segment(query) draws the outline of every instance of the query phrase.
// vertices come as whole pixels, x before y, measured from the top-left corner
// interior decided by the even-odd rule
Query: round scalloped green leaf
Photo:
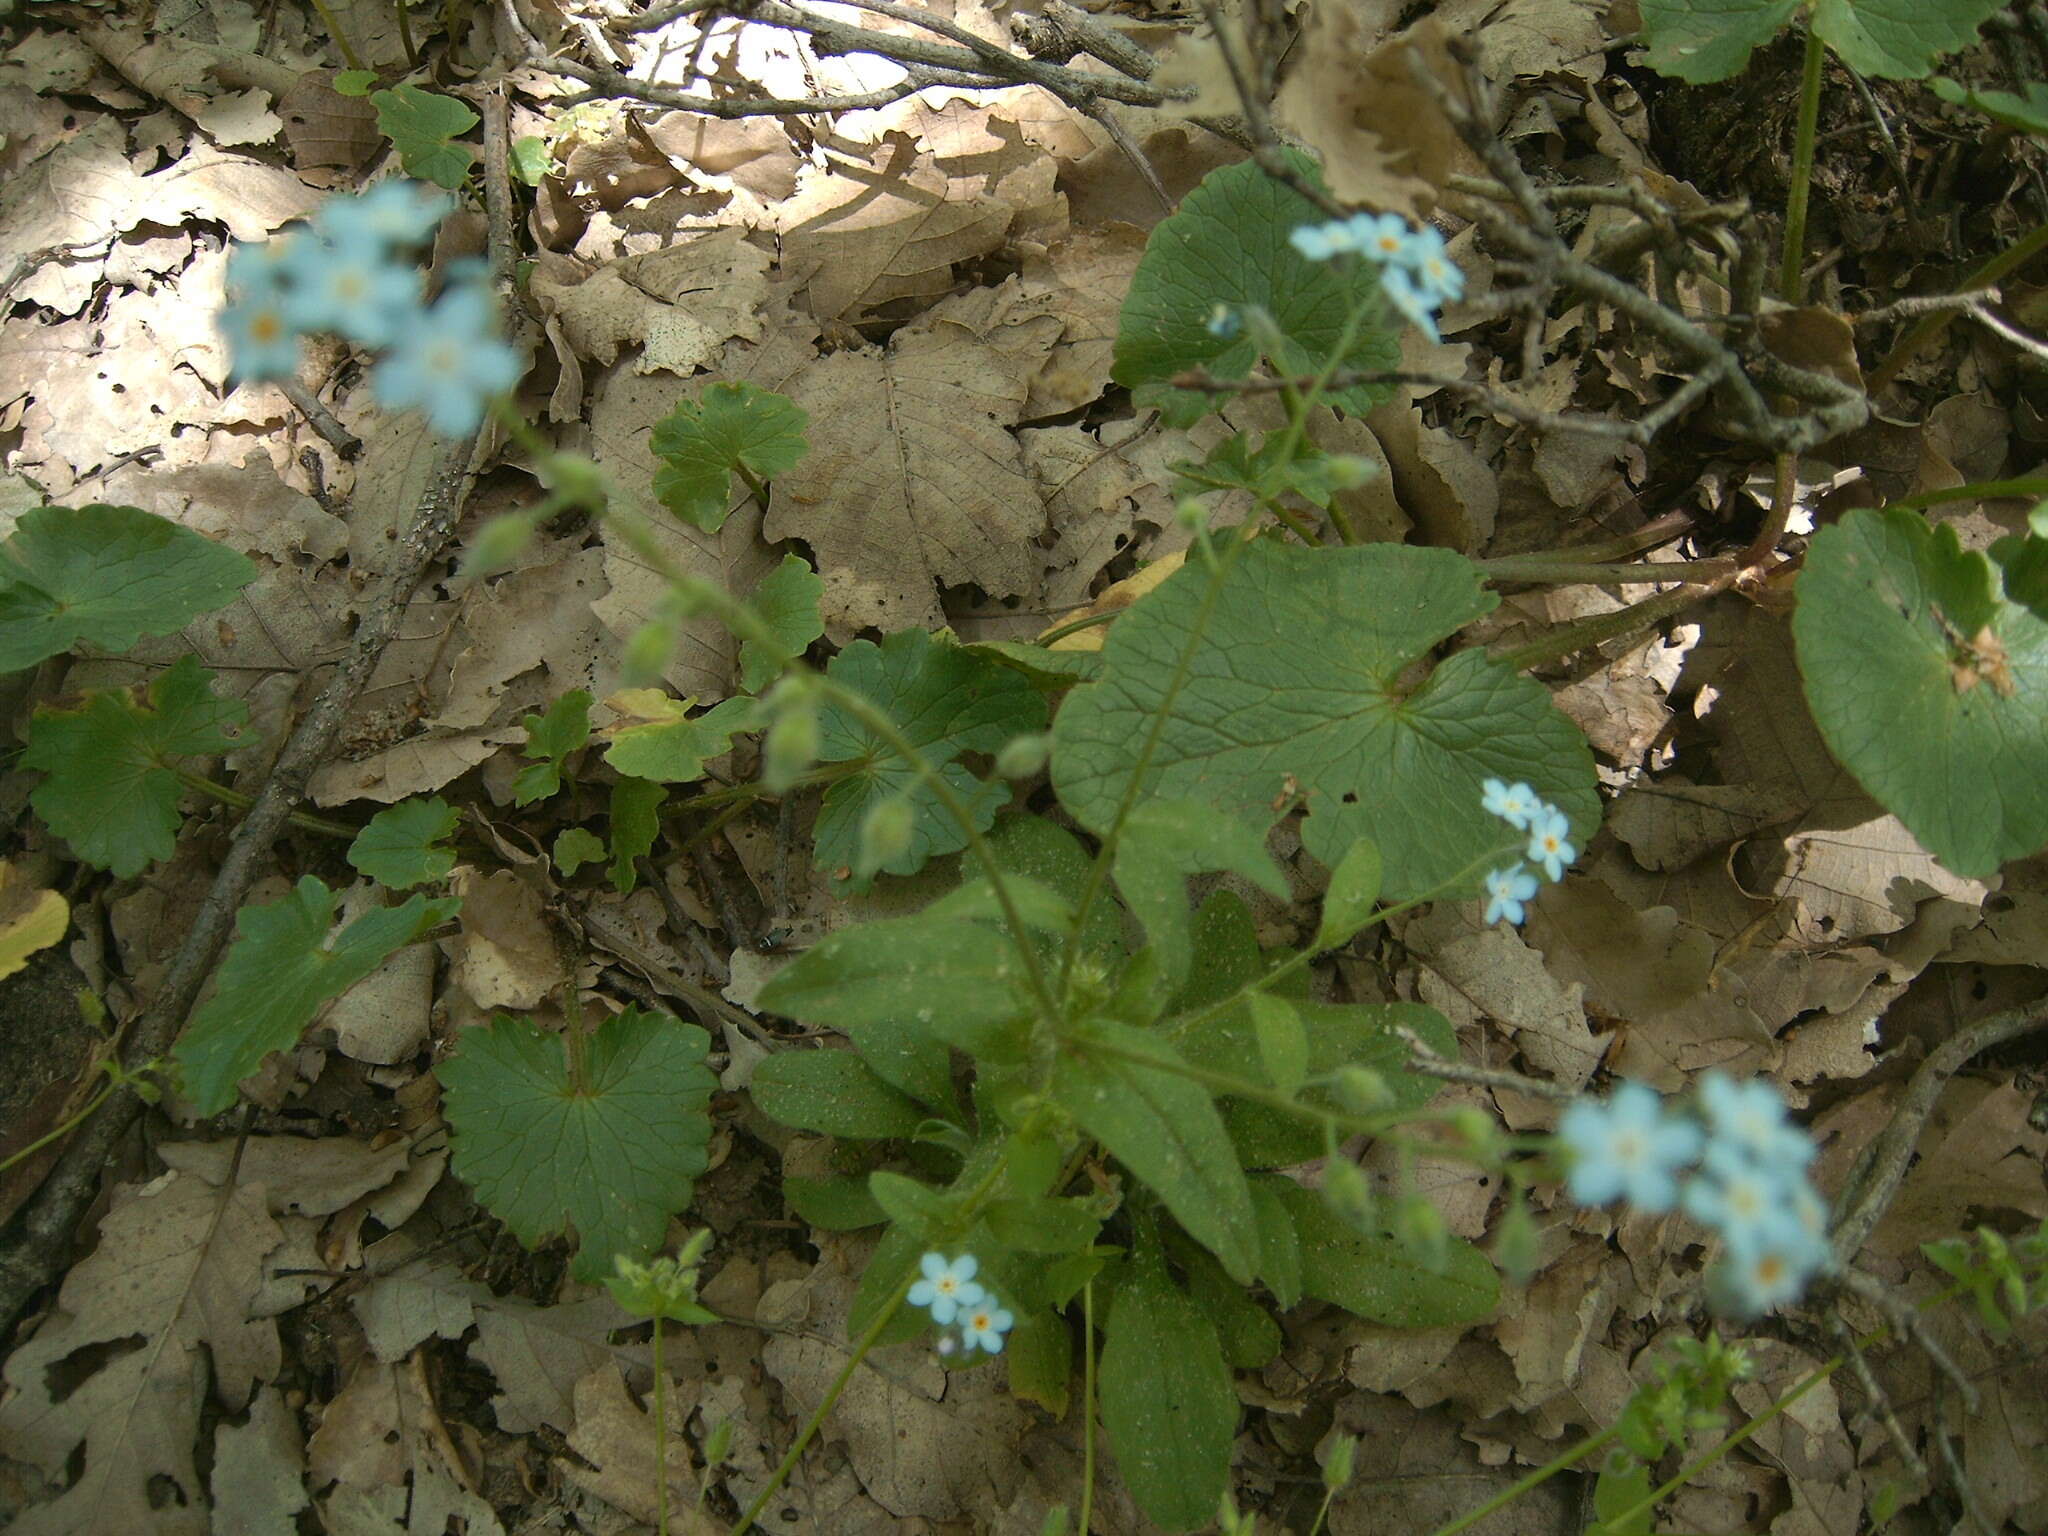
[[[188,529],[134,507],[95,504],[76,509],[43,507],[25,513],[0,551],[0,672],[24,669],[84,642],[111,652],[124,651],[142,637],[173,633],[197,616],[226,605],[257,573],[249,559]]]
[[[704,1064],[710,1038],[696,1026],[631,1007],[597,1026],[584,1043],[581,1080],[573,1077],[564,1037],[510,1017],[461,1032],[454,1054],[437,1068],[453,1138],[451,1163],[487,1207],[528,1247],[573,1229],[580,1242],[571,1273],[591,1283],[612,1274],[615,1256],[642,1259],[661,1243],[670,1217],[686,1207],[708,1162],[709,1100],[717,1082]]]
[[[1849,67],[1866,76],[1919,79],[1931,73],[1937,57],[1967,48],[1976,43],[1980,24],[2006,4],[2006,0],[1817,0],[1813,25],[1820,36]]]
[[[795,467],[809,450],[805,435],[809,415],[783,395],[743,382],[711,384],[697,400],[682,400],[652,430],[651,447],[662,462],[652,483],[657,498],[679,517],[706,532],[720,529],[730,509],[732,475],[741,469],[764,481]]]
[[[95,691],[77,709],[38,709],[30,725],[22,765],[49,775],[30,793],[31,804],[49,827],[65,839],[79,858],[124,878],[172,855],[182,818],[177,805],[185,789],[177,774],[178,759],[216,754],[234,745],[228,730],[244,721],[248,710],[240,702],[216,698],[211,691],[213,674],[188,654],[156,678],[148,688],[146,704],[128,690]]]
[[[1225,396],[1172,388],[1170,378],[1197,367],[1222,380],[1244,379],[1257,361],[1258,347],[1247,332],[1221,338],[1208,328],[1217,305],[1263,308],[1284,338],[1277,363],[1290,376],[1313,374],[1332,360],[1350,311],[1366,305],[1367,317],[1339,362],[1350,369],[1385,370],[1399,367],[1399,335],[1379,319],[1376,272],[1363,260],[1344,266],[1305,259],[1288,240],[1297,225],[1325,222],[1327,215],[1297,192],[1248,161],[1214,170],[1152,233],[1124,300],[1115,347],[1114,380],[1133,389],[1140,407],[1158,407],[1169,426],[1188,426],[1218,406]],[[1390,396],[1390,385],[1356,385],[1327,392],[1325,400],[1357,415]],[[1288,152],[1302,172],[1315,174],[1308,157]]]
[[[887,636],[880,645],[859,640],[839,653],[827,667],[830,679],[865,697],[942,776],[984,832],[1011,796],[1007,784],[983,781],[954,760],[964,752],[996,753],[1013,736],[1045,728],[1048,706],[1023,675],[919,629]],[[965,847],[966,836],[933,789],[892,748],[851,713],[828,700],[819,717],[821,762],[857,762],[861,766],[827,790],[815,825],[817,867],[849,871],[848,888],[863,891],[871,881],[858,875],[862,825],[873,806],[901,796],[912,810],[911,836],[905,846],[879,867],[888,874],[912,875],[932,858]]]
[[[1752,51],[1777,36],[1798,10],[1802,0],[1638,0],[1644,37],[1648,44],[1647,62],[1661,73],[1697,84],[1725,80],[1745,68]]]
[[[1930,73],[1938,56],[1972,46],[1981,22],[2004,5],[2005,0],[1815,0],[1811,24],[1817,34],[1842,61],[1860,74],[1890,78],[1922,78]],[[1722,80],[1742,70],[1753,50],[1774,38],[1801,8],[1800,0],[1639,0],[1649,65],[1663,73],[1698,84]]]
[[[426,180],[453,192],[465,183],[477,152],[472,146],[455,141],[481,121],[475,112],[461,100],[405,83],[392,89],[373,91],[369,97],[377,112],[379,131],[393,142],[407,174]]]
[[[2048,621],[2002,592],[1998,569],[1986,555],[1962,549],[1952,527],[1931,528],[1918,512],[1857,510],[1815,536],[1798,582],[1793,629],[1807,701],[1831,753],[1944,864],[1965,879],[1989,877],[2007,860],[2032,854],[2048,839]]]
[[[1598,825],[1599,807],[1590,750],[1544,688],[1474,650],[1462,651],[1420,677],[1411,674],[1439,642],[1495,606],[1472,563],[1448,551],[1381,544],[1341,550],[1306,550],[1263,540],[1240,553],[1212,600],[1209,571],[1191,563],[1131,607],[1108,633],[1101,680],[1074,690],[1055,719],[1052,778],[1062,803],[1084,826],[1101,834],[1113,821],[1163,703],[1168,711],[1145,771],[1141,799],[1197,799],[1258,826],[1267,826],[1291,776],[1309,805],[1303,840],[1332,868],[1362,835],[1383,852],[1386,899],[1401,899],[1437,889],[1513,839],[1480,805],[1484,779],[1524,780],[1568,815],[1581,846]],[[1182,676],[1182,660],[1198,627],[1202,633]]]
[[[448,877],[455,862],[454,850],[442,845],[455,833],[459,813],[445,801],[437,797],[406,799],[378,813],[357,835],[347,853],[348,862],[362,874],[386,886],[399,890]]]
[[[290,894],[276,902],[242,908],[237,915],[237,936],[222,965],[218,988],[191,1021],[171,1053],[181,1069],[185,1090],[201,1114],[216,1114],[233,1104],[240,1081],[257,1070],[267,1053],[290,1048],[323,1006],[375,970],[389,955],[456,913],[458,901],[414,896],[398,907],[374,910],[353,921],[330,941],[337,895],[315,876],[304,876]]]

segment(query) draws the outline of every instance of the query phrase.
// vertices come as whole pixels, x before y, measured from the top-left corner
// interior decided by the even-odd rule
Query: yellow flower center
[[[283,325],[280,317],[275,311],[265,310],[257,313],[251,320],[249,329],[252,340],[261,343],[267,343],[278,339],[283,333]]]

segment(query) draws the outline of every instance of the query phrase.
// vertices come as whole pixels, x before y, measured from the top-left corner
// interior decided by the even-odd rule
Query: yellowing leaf
[[[0,979],[13,974],[26,966],[28,956],[61,940],[68,926],[69,905],[56,890],[37,889],[21,878],[8,862],[0,859]]]

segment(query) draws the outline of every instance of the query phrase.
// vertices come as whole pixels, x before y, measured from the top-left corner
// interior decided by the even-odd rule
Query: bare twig
[[[1872,1372],[1855,1332],[1842,1318],[1838,1312],[1830,1311],[1827,1319],[1829,1330],[1843,1353],[1848,1356],[1853,1370],[1863,1388],[1873,1416],[1877,1417],[1904,1464],[1922,1486],[1932,1485],[1932,1475],[1899,1421],[1888,1394]]]
[[[347,655],[285,744],[253,804],[235,830],[218,872],[151,1000],[130,1029],[127,1057],[132,1064],[162,1058],[174,1042],[229,935],[236,912],[268,860],[270,850],[313,774],[331,754],[352,706],[398,629],[414,588],[439,556],[459,519],[477,458],[478,436],[474,434],[445,449],[379,586],[364,608]],[[132,1093],[115,1094],[79,1131],[23,1216],[17,1241],[0,1256],[0,1327],[9,1324],[62,1264],[104,1165],[142,1106]],[[499,153],[487,160],[486,175],[505,176],[506,106],[501,92],[486,98],[486,152],[494,134]],[[494,218],[490,228],[495,270],[500,246],[510,247],[511,225]],[[501,206],[510,211],[509,190]]]
[[[1934,1108],[1949,1078],[1976,1056],[2048,1025],[2048,1005],[2037,1002],[1992,1015],[1943,1042],[1920,1065],[1885,1130],[1865,1148],[1846,1183],[1830,1228],[1836,1260],[1846,1269],[1886,1211],[1911,1163],[1922,1126]]]
[[[1892,1288],[1851,1265],[1843,1265],[1834,1277],[1840,1287],[1877,1308],[1902,1336],[1910,1338],[1922,1349],[1939,1372],[1953,1383],[1973,1413],[1978,1408],[1979,1396],[1975,1385],[1953,1360],[1932,1333],[1921,1311]]]
[[[1443,1057],[1406,1026],[1396,1026],[1394,1033],[1409,1048],[1411,1068],[1421,1075],[1447,1081],[1506,1090],[1558,1102],[1569,1102],[1578,1096],[1576,1091],[1563,1085],[1507,1070],[1477,1067]]]
[[[298,380],[289,378],[279,381],[280,390],[318,435],[330,444],[344,460],[352,459],[362,450],[361,440],[347,430],[317,397]]]

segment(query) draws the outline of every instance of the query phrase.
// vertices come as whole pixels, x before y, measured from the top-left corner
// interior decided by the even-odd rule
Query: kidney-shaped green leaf
[[[573,1228],[580,1243],[571,1273],[589,1283],[612,1274],[614,1256],[642,1258],[660,1244],[670,1216],[685,1208],[708,1161],[710,1095],[718,1084],[704,1063],[710,1039],[700,1027],[630,1007],[599,1025],[583,1044],[580,1073],[573,1069],[563,1036],[508,1017],[460,1033],[455,1052],[437,1068],[452,1133],[454,1171],[474,1186],[480,1200],[529,1246]]]
[[[165,519],[133,507],[95,504],[79,508],[41,507],[25,513],[0,551],[0,672],[21,670],[84,642],[114,653],[125,650],[142,637],[172,633],[199,615],[223,606],[256,576],[255,566],[244,556]]]
[[[1210,326],[1218,304],[1237,311],[1256,306],[1270,315],[1282,338],[1277,363],[1290,376],[1313,374],[1332,361],[1363,372],[1399,367],[1398,334],[1370,312],[1341,357],[1333,359],[1352,308],[1378,305],[1376,271],[1363,260],[1344,265],[1308,260],[1289,241],[1295,226],[1325,222],[1323,211],[1250,160],[1212,171],[1152,233],[1131,282],[1120,314],[1113,373],[1116,382],[1133,388],[1140,406],[1157,406],[1170,426],[1189,426],[1227,397],[1171,386],[1173,376],[1200,367],[1216,379],[1243,379],[1258,359],[1258,347],[1245,327],[1223,336]],[[1326,392],[1325,401],[1357,414],[1388,396],[1388,385],[1360,384]],[[1308,157],[1288,151],[1303,174],[1316,174]]]
[[[1191,563],[1131,607],[1109,632],[1103,679],[1074,690],[1055,719],[1052,777],[1061,801],[1082,824],[1101,833],[1112,821],[1163,704],[1168,714],[1145,771],[1143,798],[1198,799],[1262,827],[1291,778],[1309,802],[1303,840],[1316,856],[1335,868],[1359,836],[1369,836],[1382,851],[1387,899],[1423,895],[1470,869],[1467,887],[1478,888],[1478,862],[1512,838],[1480,805],[1485,778],[1524,781],[1566,812],[1582,845],[1599,821],[1591,751],[1543,687],[1473,650],[1462,651],[1418,679],[1410,674],[1438,642],[1495,606],[1472,562],[1445,550],[1387,545],[1316,551],[1261,541],[1240,553],[1211,602],[1208,571]]]
[[[1815,536],[1799,579],[1793,628],[1806,698],[1830,752],[1936,856],[1958,875],[1980,879],[2048,841],[2048,622],[2028,606],[2007,600],[1999,567],[1987,555],[1962,548],[1952,527],[1930,528],[1921,514],[1895,510],[1857,510]]]

